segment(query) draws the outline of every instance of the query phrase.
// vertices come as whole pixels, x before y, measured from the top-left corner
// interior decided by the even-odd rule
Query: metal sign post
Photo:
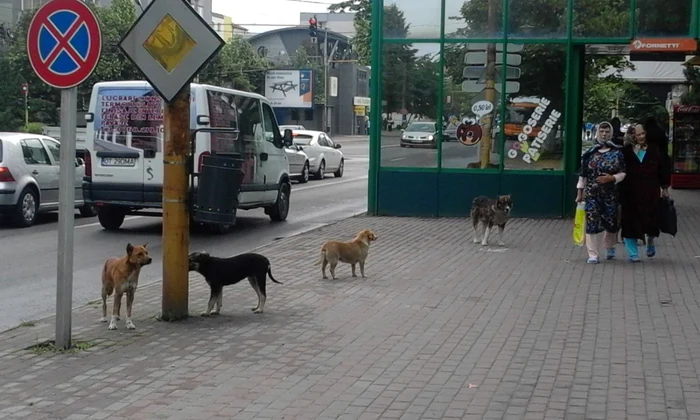
[[[83,82],[92,74],[100,59],[102,42],[100,27],[94,14],[84,3],[78,0],[52,0],[37,10],[29,26],[27,36],[27,53],[33,69],[41,80],[53,87],[62,89],[60,113],[61,135],[60,143],[59,212],[57,262],[57,283],[55,347],[66,350],[71,344],[71,332],[74,232],[75,196],[75,172],[77,117],[77,86]]]
[[[174,321],[188,316],[188,300],[189,282],[188,276],[189,218],[187,202],[188,190],[187,160],[190,148],[190,94],[189,83],[223,46],[224,42],[218,35],[189,4],[188,0],[153,0],[120,42],[120,48],[142,73],[154,89],[165,101],[164,119],[163,223],[163,283],[161,318],[166,321]]]

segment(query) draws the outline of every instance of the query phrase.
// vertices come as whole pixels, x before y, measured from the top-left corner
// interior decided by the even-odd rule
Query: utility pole
[[[164,112],[164,151],[163,204],[163,225],[162,232],[163,252],[162,319],[166,321],[174,321],[188,316],[188,288],[189,211],[187,207],[188,181],[187,162],[190,149],[190,85],[186,84],[170,103],[166,102]]]
[[[28,85],[29,84],[25,83],[22,86],[24,97],[25,119],[25,131],[28,131],[29,118],[28,113]]]
[[[494,115],[496,111],[496,91],[495,86],[496,80],[496,44],[490,43],[487,48],[486,73],[486,86],[484,92],[485,96],[485,100],[494,105],[494,112],[483,117],[486,119],[481,142],[480,155],[480,167],[483,169],[488,168],[490,163],[491,147],[493,127]],[[496,30],[497,16],[497,9],[496,0],[489,0],[488,5],[487,26],[489,35],[495,34]]]
[[[325,131],[330,135],[330,130],[328,116],[328,86],[329,82],[328,75],[329,60],[328,51],[328,33],[327,22],[324,22],[324,46],[323,51],[324,57],[323,67],[324,65],[324,99],[323,126]]]

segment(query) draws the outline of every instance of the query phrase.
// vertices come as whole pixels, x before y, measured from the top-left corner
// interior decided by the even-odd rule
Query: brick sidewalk
[[[549,418],[554,419],[700,419],[700,283],[697,278],[700,261],[700,193],[676,192],[681,232],[675,239],[664,236],[659,242],[659,256],[652,262],[634,265],[621,261],[586,266],[584,250],[571,245],[571,221],[515,220],[507,238],[509,249],[484,249],[471,243],[472,231],[464,219],[356,218],[275,243],[260,250],[272,260],[274,276],[285,285],[269,284],[265,315],[251,314],[257,298],[247,283],[225,289],[223,316],[207,319],[196,317],[175,324],[155,321],[160,305],[160,286],[142,288],[136,295],[135,314],[136,331],[109,331],[97,321],[101,310],[95,305],[74,310],[74,339],[88,342],[91,348],[74,354],[39,353],[21,349],[53,335],[53,320],[0,334],[0,418],[101,419],[449,419]],[[380,235],[369,256],[366,279],[351,279],[349,266],[340,266],[338,281],[322,281],[315,263],[320,243],[327,238],[348,238],[368,226]],[[190,312],[199,313],[204,307],[208,292],[201,277],[191,276]]]

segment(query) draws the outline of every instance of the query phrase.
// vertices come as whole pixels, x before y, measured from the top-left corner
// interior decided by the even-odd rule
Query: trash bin
[[[240,189],[244,175],[242,168],[243,160],[239,155],[210,155],[203,158],[201,171],[197,176],[198,182],[191,210],[194,221],[199,223],[225,225],[234,225],[235,223]]]

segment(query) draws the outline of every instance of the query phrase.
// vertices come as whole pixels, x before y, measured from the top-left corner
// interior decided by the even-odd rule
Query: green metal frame
[[[441,18],[439,38],[418,38],[396,39],[383,37],[383,0],[372,1],[372,65],[370,150],[368,212],[376,215],[379,210],[377,184],[380,172],[408,172],[457,174],[526,175],[575,177],[578,170],[581,142],[578,135],[582,116],[583,72],[585,45],[594,44],[604,44],[627,45],[637,34],[637,17],[635,12],[638,0],[629,0],[628,37],[584,37],[574,35],[573,30],[575,0],[566,0],[567,33],[553,37],[532,37],[512,36],[506,32],[499,38],[445,38],[446,0],[441,0]],[[506,61],[508,43],[525,44],[557,44],[566,46],[566,63],[564,119],[564,133],[562,169],[554,171],[528,170],[505,170],[505,152],[504,129],[499,130],[498,143],[500,160],[498,169],[442,168],[442,124],[439,125],[436,167],[381,167],[381,156],[382,70],[382,48],[384,44],[439,44],[439,85],[437,115],[442,120],[444,105],[444,72],[445,46],[451,44],[476,43],[503,43],[503,61]],[[689,37],[700,38],[700,0],[692,0]],[[562,193],[562,207],[566,213],[573,209],[569,199],[571,190],[565,181]],[[508,27],[510,0],[502,0],[502,24],[504,29]],[[507,93],[501,92],[499,111],[501,125],[505,122],[506,103]],[[503,72],[501,82],[505,84],[507,75]]]

